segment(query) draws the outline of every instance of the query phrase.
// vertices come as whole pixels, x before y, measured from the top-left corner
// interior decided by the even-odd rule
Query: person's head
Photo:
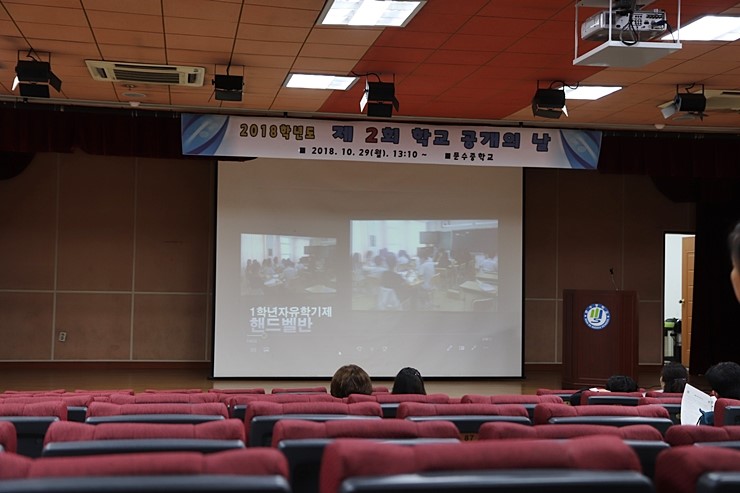
[[[662,369],[660,379],[661,386],[666,393],[682,393],[688,380],[689,376],[687,369],[680,363],[676,362],[672,362],[665,365]]]
[[[736,399],[740,399],[740,365],[734,362],[720,362],[709,368],[705,376],[712,390],[717,397]]]
[[[332,378],[330,388],[330,392],[332,396],[342,398],[349,396],[351,394],[363,394],[370,395],[372,392],[372,385],[369,375],[360,367],[353,364],[340,367],[335,373]]]
[[[730,251],[730,255],[732,263],[732,269],[730,277],[737,301],[740,302],[740,222],[738,222],[733,230],[730,234],[728,240]]]
[[[613,375],[607,380],[605,388],[609,391],[614,392],[635,392],[639,389],[636,383],[631,377],[622,375]]]
[[[392,390],[392,394],[426,394],[423,380],[421,374],[416,368],[406,367],[399,371],[395,378]]]

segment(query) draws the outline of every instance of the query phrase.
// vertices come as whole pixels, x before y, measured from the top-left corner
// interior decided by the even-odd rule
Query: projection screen
[[[506,168],[271,159],[257,159],[245,162],[219,162],[218,171],[213,377],[330,377],[339,366],[352,363],[362,366],[373,377],[393,377],[401,367],[413,366],[429,377],[522,377],[522,169]]]

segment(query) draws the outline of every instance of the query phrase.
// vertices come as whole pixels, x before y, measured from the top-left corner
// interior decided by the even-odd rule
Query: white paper
[[[692,425],[697,425],[701,416],[701,411],[713,411],[714,405],[716,398],[707,394],[699,389],[688,384],[686,384],[682,398],[681,407],[681,424]]]

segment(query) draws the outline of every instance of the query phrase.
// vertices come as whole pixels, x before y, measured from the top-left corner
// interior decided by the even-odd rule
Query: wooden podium
[[[596,290],[572,290],[568,289],[564,291],[563,306],[563,389],[579,389],[585,387],[603,386],[608,378],[613,375],[626,375],[638,380],[638,316],[637,295],[636,291]]]

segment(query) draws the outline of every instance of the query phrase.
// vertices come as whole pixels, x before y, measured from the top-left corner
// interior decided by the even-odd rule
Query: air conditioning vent
[[[86,60],[87,67],[93,79],[98,81],[148,84],[171,85],[199,87],[203,85],[205,74],[205,68],[201,67],[160,65],[92,60]]]

